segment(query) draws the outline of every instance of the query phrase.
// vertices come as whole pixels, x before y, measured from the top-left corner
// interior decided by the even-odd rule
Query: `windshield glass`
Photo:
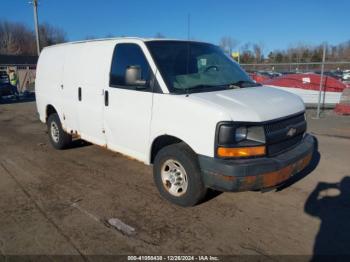
[[[257,86],[241,68],[237,63],[224,54],[222,50],[217,46],[211,44],[194,42],[178,41],[151,41],[146,43],[157,66],[170,92],[174,93],[195,92],[204,92],[230,88],[236,88]]]

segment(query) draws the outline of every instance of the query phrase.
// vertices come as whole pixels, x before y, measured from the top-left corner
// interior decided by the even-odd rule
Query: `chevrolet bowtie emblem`
[[[297,128],[293,128],[293,127],[289,129],[286,135],[290,137],[294,136],[297,130],[295,129]]]

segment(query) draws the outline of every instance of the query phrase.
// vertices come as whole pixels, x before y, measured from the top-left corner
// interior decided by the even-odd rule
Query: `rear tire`
[[[175,204],[185,207],[193,206],[199,203],[204,197],[207,191],[202,181],[201,174],[196,154],[184,143],[170,145],[165,147],[159,151],[155,158],[153,168],[153,174],[155,183],[162,197]]]
[[[53,147],[60,150],[63,149],[68,148],[72,141],[72,136],[64,131],[61,124],[59,117],[57,113],[53,113],[48,117],[48,121],[47,122],[49,139]]]

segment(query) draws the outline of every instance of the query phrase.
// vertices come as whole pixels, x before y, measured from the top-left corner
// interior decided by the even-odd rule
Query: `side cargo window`
[[[136,44],[118,44],[117,45],[114,51],[111,68],[110,77],[110,86],[113,87],[133,90],[146,91],[151,91],[151,87],[153,86],[153,75],[147,60],[141,48]]]

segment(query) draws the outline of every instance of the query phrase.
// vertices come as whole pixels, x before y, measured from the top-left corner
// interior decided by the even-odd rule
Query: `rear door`
[[[121,43],[116,45],[113,56],[110,75],[110,82],[105,91],[104,122],[108,147],[116,151],[126,154],[142,161],[146,160],[147,151],[149,140],[153,95],[152,90],[153,75],[151,69],[142,49],[139,45],[131,43]],[[131,66],[139,66],[141,69],[142,80],[145,80],[147,84],[144,87],[125,85],[125,75],[126,69]]]

